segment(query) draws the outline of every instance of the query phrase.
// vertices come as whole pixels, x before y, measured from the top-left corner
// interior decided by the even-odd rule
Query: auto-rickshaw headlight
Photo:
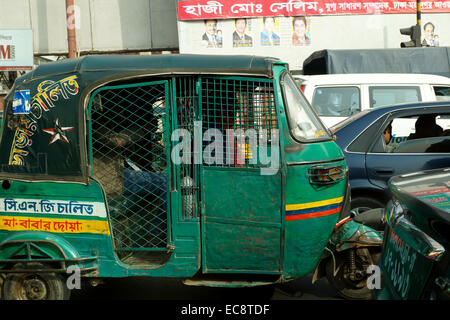
[[[344,179],[346,175],[346,169],[340,166],[315,166],[308,169],[308,177],[311,184],[330,184],[335,183]]]

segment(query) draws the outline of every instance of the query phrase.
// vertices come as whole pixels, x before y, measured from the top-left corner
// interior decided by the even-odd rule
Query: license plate
[[[433,262],[416,251],[412,248],[390,228],[386,235],[387,238],[382,261],[383,263],[384,279],[386,284],[389,288],[391,293],[398,298],[403,299],[418,299],[426,283],[433,264]]]

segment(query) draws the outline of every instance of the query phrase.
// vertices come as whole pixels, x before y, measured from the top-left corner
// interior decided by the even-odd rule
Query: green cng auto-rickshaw
[[[128,56],[89,56],[43,65],[16,80],[15,85],[6,99],[0,145],[0,265],[3,284],[2,296],[7,299],[65,299],[69,297],[68,277],[77,271],[83,277],[96,281],[101,278],[141,276],[182,278],[186,284],[220,286],[248,286],[288,281],[312,273],[319,261],[342,211],[347,185],[347,167],[342,153],[300,92],[289,72],[287,64],[272,58],[241,56],[165,55]]]

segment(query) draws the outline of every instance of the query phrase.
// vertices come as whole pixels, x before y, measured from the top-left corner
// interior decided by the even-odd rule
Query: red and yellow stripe
[[[342,209],[344,196],[341,197],[313,202],[298,204],[291,204],[286,206],[285,220],[288,221],[315,218],[334,214],[339,213]]]

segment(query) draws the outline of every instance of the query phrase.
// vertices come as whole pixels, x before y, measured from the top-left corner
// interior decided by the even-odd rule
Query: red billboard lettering
[[[5,45],[7,46],[1,45],[0,46],[0,59],[11,59],[11,45]]]

